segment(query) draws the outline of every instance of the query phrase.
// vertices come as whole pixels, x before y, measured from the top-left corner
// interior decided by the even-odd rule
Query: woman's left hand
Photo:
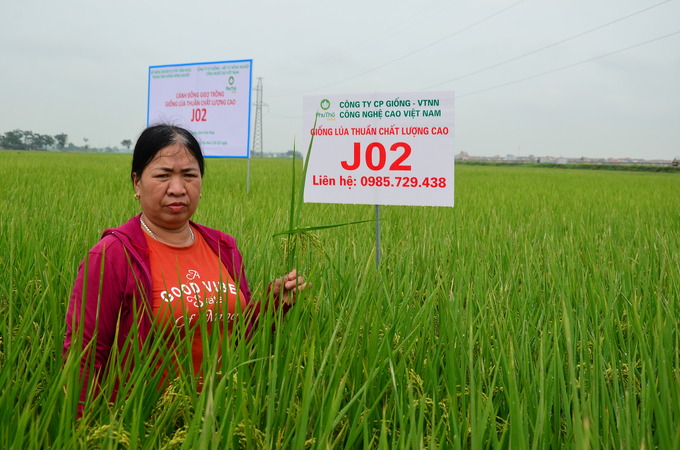
[[[309,285],[310,289],[312,286],[311,282],[305,282],[304,277],[298,275],[297,269],[293,269],[292,271],[283,277],[275,280],[273,288],[273,295],[275,299],[280,297],[285,304],[295,304],[296,294],[306,289]]]

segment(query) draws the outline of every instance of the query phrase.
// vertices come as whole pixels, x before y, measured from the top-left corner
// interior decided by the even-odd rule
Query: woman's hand
[[[294,304],[297,293],[302,292],[309,284],[310,289],[312,286],[311,282],[305,282],[304,277],[298,275],[297,270],[293,269],[290,273],[281,278],[274,280],[273,293],[274,298],[281,298],[285,304]]]

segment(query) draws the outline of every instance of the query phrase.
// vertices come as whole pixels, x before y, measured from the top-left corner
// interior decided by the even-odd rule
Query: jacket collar
[[[228,235],[225,234],[218,230],[213,229],[190,221],[190,224],[201,233],[211,247],[214,247],[218,245],[223,245],[229,248],[234,248],[232,240],[228,239]]]
[[[138,255],[140,259],[144,260],[148,255],[148,245],[142,229],[140,220],[141,214],[133,217],[121,226],[114,228],[104,230],[102,234],[102,240],[106,235],[114,234],[121,238],[126,238],[130,246],[128,247]]]

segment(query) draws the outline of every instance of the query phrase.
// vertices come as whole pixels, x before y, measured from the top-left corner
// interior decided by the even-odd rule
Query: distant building
[[[631,158],[589,158],[587,157],[573,158],[546,156],[535,157],[533,154],[526,157],[507,154],[504,158],[499,155],[491,156],[471,156],[466,152],[462,151],[454,157],[456,161],[502,162],[515,163],[532,163],[563,164],[599,164],[614,165],[619,164],[623,165],[632,164],[641,165],[680,166],[680,157],[676,157],[674,160],[650,159],[650,160]],[[291,156],[281,154],[276,156],[287,156]]]

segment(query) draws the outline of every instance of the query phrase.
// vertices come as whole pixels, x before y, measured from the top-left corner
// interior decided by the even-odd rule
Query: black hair
[[[164,124],[157,124],[147,128],[142,132],[137,141],[134,150],[132,164],[131,178],[134,184],[134,174],[140,177],[147,166],[155,157],[158,152],[169,146],[177,144],[189,151],[198,163],[201,177],[204,175],[204,160],[200,144],[190,131],[174,125]]]

